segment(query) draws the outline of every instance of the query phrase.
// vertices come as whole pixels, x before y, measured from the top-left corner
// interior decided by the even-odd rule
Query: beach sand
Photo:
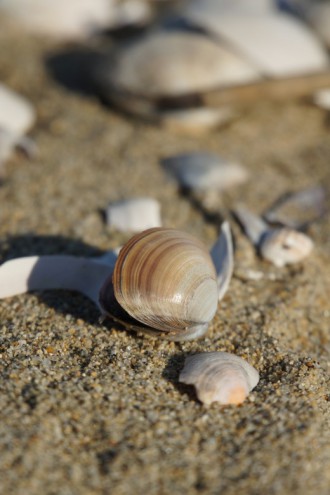
[[[0,460],[0,492],[7,495],[91,495],[164,494],[328,495],[330,483],[329,385],[330,295],[330,215],[308,228],[316,246],[311,256],[300,264],[280,269],[260,260],[239,227],[231,220],[235,243],[235,271],[232,282],[204,339],[185,343],[172,343],[139,335],[108,322],[100,323],[97,308],[81,295],[62,291],[41,292],[14,297],[0,302]],[[257,103],[229,126],[198,136],[177,134],[128,117],[102,105],[95,95],[77,90],[69,54],[86,53],[84,48],[3,31],[0,36],[0,80],[28,98],[37,110],[37,123],[30,133],[39,150],[32,161],[16,152],[6,166],[5,177],[0,189],[0,221],[1,261],[25,255],[61,253],[94,256],[121,244],[130,237],[105,226],[101,212],[111,200],[146,195],[160,200],[164,225],[191,232],[210,246],[216,237],[219,226],[213,216],[184,197],[173,182],[169,181],[160,165],[160,159],[171,154],[196,150],[210,151],[245,165],[250,173],[249,181],[219,197],[217,208],[223,218],[239,200],[259,213],[285,192],[320,183],[330,190],[330,159],[329,116],[305,100]],[[241,406],[204,406],[198,402],[193,388],[177,382],[186,354],[217,350],[232,352],[244,358],[260,372],[260,383]],[[264,274],[260,280],[249,279],[250,269]],[[69,81],[58,75],[64,65]]]

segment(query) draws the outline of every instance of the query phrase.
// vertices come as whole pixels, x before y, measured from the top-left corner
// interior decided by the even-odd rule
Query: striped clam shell
[[[185,365],[179,377],[179,381],[183,383],[195,386],[198,399],[207,406],[213,402],[218,402],[221,404],[238,404],[242,403],[248,394],[257,384],[259,380],[259,375],[256,369],[254,368],[244,360],[236,355],[224,352],[209,352],[192,355],[186,358]]]
[[[100,303],[106,312],[114,317],[109,301],[113,295],[116,301],[131,317],[144,325],[165,333],[176,335],[182,333],[191,332],[194,327],[201,328],[207,327],[216,312],[218,301],[218,288],[216,271],[210,255],[202,243],[191,235],[174,229],[160,228],[153,228],[133,236],[122,249],[119,254],[114,270],[113,276],[106,281],[100,293]]]

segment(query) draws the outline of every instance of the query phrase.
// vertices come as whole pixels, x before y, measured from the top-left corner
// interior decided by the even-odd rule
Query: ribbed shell
[[[179,377],[179,381],[186,384],[190,384],[195,386],[198,399],[205,404],[209,405],[213,402],[218,402],[222,404],[238,404],[242,403],[248,394],[257,384],[259,380],[259,375],[256,369],[254,368],[244,360],[236,355],[224,352],[209,352],[192,355],[186,358],[185,365]]]
[[[208,252],[202,243],[189,234],[172,229],[154,228],[133,236],[121,250],[113,274],[113,284],[116,300],[131,316],[149,327],[164,331],[179,331],[198,325],[210,322],[216,312],[218,299],[218,292],[215,268]]]
[[[300,232],[286,228],[270,230],[265,236],[260,245],[260,252],[263,257],[269,261],[280,267],[289,264],[299,262],[309,255],[312,250],[314,245],[312,240],[307,236]]]

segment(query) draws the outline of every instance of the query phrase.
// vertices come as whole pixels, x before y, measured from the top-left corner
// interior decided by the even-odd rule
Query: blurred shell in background
[[[164,158],[162,164],[167,173],[178,181],[181,186],[194,190],[204,190],[215,189],[218,191],[223,191],[236,185],[238,185],[246,181],[248,177],[248,172],[243,166],[237,163],[227,161],[217,155],[205,152],[191,152]]]
[[[284,77],[324,70],[329,67],[329,59],[322,45],[317,38],[303,23],[291,16],[276,10],[268,0],[254,2],[250,0],[243,2],[243,0],[232,1],[200,0],[193,0],[182,12],[183,18],[192,25],[204,29],[218,38],[221,43],[225,42],[253,64],[262,74],[272,77]]]
[[[111,97],[113,91],[121,92],[151,99],[164,98],[178,98],[223,86],[234,84],[243,84],[260,78],[257,71],[248,63],[226,48],[215,42],[211,38],[197,33],[184,31],[180,32],[162,30],[153,32],[119,49],[115,55],[104,59],[98,73],[100,83],[105,92]]]
[[[36,117],[34,109],[30,103],[26,99],[0,83],[0,166],[8,159],[14,147],[20,145],[28,152],[30,151],[32,143],[26,138],[23,136],[34,123]]]
[[[138,232],[155,227],[159,227],[162,225],[160,213],[160,204],[154,198],[137,198],[133,199],[127,199],[110,203],[106,210],[106,221],[108,226],[113,227],[120,231],[127,232]]]
[[[134,24],[143,24],[150,19],[151,10],[149,3],[144,0],[0,0],[0,14],[3,13],[11,21],[23,27],[29,32],[64,39],[77,39],[84,38],[100,30]]]
[[[279,7],[292,13],[303,19],[312,27],[315,32],[327,47],[330,48],[330,0],[276,0]]]

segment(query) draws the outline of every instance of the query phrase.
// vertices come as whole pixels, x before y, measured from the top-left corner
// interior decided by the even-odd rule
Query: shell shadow
[[[203,218],[206,223],[218,226],[222,224],[224,220],[224,216],[218,211],[213,211],[209,210],[204,206],[202,201],[196,196],[191,188],[183,186],[179,186],[179,194],[187,200],[191,205]]]
[[[182,353],[176,353],[169,358],[165,367],[162,373],[162,377],[173,385],[177,389],[180,394],[187,394],[190,400],[198,402],[194,387],[193,386],[184,384],[179,382],[179,375],[184,366],[186,355]]]
[[[40,236],[31,234],[16,236],[10,236],[0,242],[0,263],[13,259],[27,256],[65,254],[86,257],[90,257],[101,256],[104,252],[79,240],[74,239],[62,236]],[[97,325],[100,323],[100,311],[88,298],[83,295],[76,292],[61,290],[47,290],[45,291],[36,291],[35,293],[40,301],[57,312],[65,315],[69,314],[77,319],[81,319],[87,323]],[[31,274],[31,281],[34,276],[38,276],[37,270],[41,267],[37,264],[35,268],[36,272]],[[112,326],[119,327],[116,323]]]
[[[101,56],[98,51],[82,47],[76,47],[58,53],[50,54],[45,57],[44,62],[47,71],[57,83],[69,90],[86,96],[96,96],[97,93],[95,83],[92,76],[94,67],[100,62]]]

